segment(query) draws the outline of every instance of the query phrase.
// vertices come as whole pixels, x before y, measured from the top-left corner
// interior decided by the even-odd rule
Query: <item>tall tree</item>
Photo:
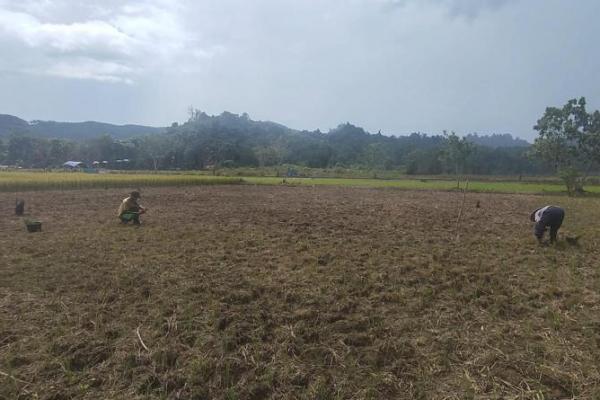
[[[258,161],[260,167],[279,165],[281,162],[283,155],[281,148],[275,145],[271,145],[269,146],[256,146],[253,150],[255,156]]]
[[[48,156],[48,166],[59,166],[70,159],[71,154],[72,154],[75,147],[75,143],[60,139],[53,139],[49,141]]]
[[[442,156],[446,163],[453,171],[458,183],[460,179],[460,175],[465,173],[469,157],[475,150],[474,144],[469,141],[464,137],[460,138],[453,132],[450,134],[444,133],[446,140],[446,144]]]
[[[564,181],[569,194],[582,192],[585,181],[594,164],[600,162],[600,113],[596,111],[589,115],[586,110],[586,101],[583,97],[578,100],[574,99],[569,100],[562,108],[550,107],[546,108],[544,115],[538,120],[534,128],[539,134],[533,145],[533,154],[540,159],[551,165],[554,170]]]
[[[0,139],[0,163],[6,162],[5,161],[7,155],[6,152],[6,145],[5,145],[3,140]]]
[[[390,169],[392,163],[390,154],[389,150],[389,146],[382,142],[372,143],[366,146],[363,157],[365,162],[366,166],[372,169]]]
[[[138,152],[138,157],[139,157],[145,160],[149,160],[152,166],[152,169],[157,170],[161,167],[161,161],[170,153],[172,146],[170,138],[168,136],[160,135],[149,135],[133,140],[133,144]]]
[[[7,163],[27,167],[31,167],[33,162],[35,147],[35,139],[26,135],[16,134],[12,134],[9,138],[7,148]]]

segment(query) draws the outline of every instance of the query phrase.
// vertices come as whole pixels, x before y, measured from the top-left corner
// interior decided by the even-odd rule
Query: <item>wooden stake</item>
[[[468,189],[469,184],[469,180],[467,179],[465,187],[463,191],[463,197],[461,207],[460,207],[456,223],[456,235],[455,240],[458,241],[460,237],[459,227],[464,208],[464,207],[466,200],[466,196]]]

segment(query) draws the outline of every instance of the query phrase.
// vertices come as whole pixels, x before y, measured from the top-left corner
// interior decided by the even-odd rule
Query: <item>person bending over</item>
[[[140,193],[137,191],[133,191],[128,197],[123,200],[118,210],[118,216],[122,223],[126,224],[131,221],[136,225],[140,225],[140,215],[144,213],[147,210],[139,204],[138,201],[141,197]]]
[[[534,233],[539,243],[541,243],[545,232],[549,227],[550,230],[550,243],[554,243],[557,238],[557,234],[562,224],[566,212],[560,207],[550,205],[534,210],[530,216],[531,221],[535,222]]]

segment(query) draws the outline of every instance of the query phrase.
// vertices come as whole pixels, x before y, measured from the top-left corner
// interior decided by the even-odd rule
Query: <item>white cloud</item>
[[[64,53],[64,54],[85,52],[106,54],[109,56],[130,55],[131,49],[135,46],[134,39],[121,32],[115,27],[104,21],[92,21],[69,24],[57,24],[43,23],[32,17],[24,14],[0,11],[0,23],[5,33],[24,43],[28,47],[41,49],[48,53]]]
[[[25,52],[41,52],[45,57],[44,63],[23,69],[28,72],[54,75],[66,78],[89,79],[113,82],[134,82],[137,75],[145,71],[170,65],[177,59],[178,66],[185,67],[180,59],[195,61],[213,57],[223,49],[217,45],[201,46],[198,38],[186,32],[181,16],[183,11],[178,2],[166,2],[162,0],[146,0],[131,2],[123,5],[110,1],[95,5],[91,2],[75,3],[70,11],[67,6],[70,2],[63,0],[28,0],[15,4],[0,0],[0,41],[7,41],[20,44]],[[23,72],[22,64],[15,60],[14,65]]]
[[[76,79],[92,80],[104,82],[133,84],[133,80],[129,77],[136,74],[134,69],[121,64],[107,61],[100,61],[92,59],[81,58],[72,60],[68,62],[59,61],[46,70],[42,72],[43,75],[54,76],[63,78]]]

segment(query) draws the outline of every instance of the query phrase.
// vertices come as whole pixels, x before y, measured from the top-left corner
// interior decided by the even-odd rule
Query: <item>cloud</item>
[[[96,4],[92,2],[79,2],[74,4],[65,0],[26,0],[17,3],[0,0],[0,42],[18,43],[24,52],[41,53],[45,59],[36,66],[30,66],[24,69],[16,59],[13,64],[23,72],[57,76],[65,78],[90,79],[111,82],[133,83],[142,72],[167,66],[177,60],[178,65],[186,69],[185,63],[213,57],[223,51],[223,47],[218,45],[203,45],[199,38],[186,31],[182,17],[183,9],[178,1],[144,0],[130,2],[124,5],[110,0]]]
[[[389,9],[404,7],[408,5],[425,5],[442,7],[446,9],[450,16],[455,17],[465,17],[470,19],[479,16],[482,12],[490,10],[493,11],[501,8],[509,3],[517,1],[518,0],[383,0],[385,7]]]
[[[26,14],[0,10],[0,31],[6,35],[20,41],[29,48],[41,49],[49,54],[64,54],[99,53],[104,54],[108,57],[124,56],[128,55],[135,44],[134,39],[128,36],[109,23],[102,21],[90,21],[79,23],[65,24],[43,23],[31,16]]]
[[[134,83],[130,76],[134,76],[136,71],[132,68],[118,63],[107,61],[100,61],[92,59],[81,58],[79,59],[72,59],[68,62],[60,61],[54,64],[44,71],[31,71],[34,73],[50,76],[73,79],[92,80],[103,82],[132,84]]]

